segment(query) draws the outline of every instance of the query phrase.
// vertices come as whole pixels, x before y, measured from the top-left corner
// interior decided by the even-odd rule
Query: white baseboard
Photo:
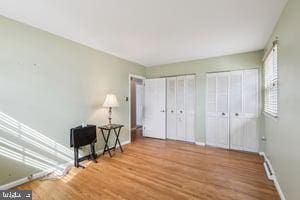
[[[122,141],[121,145],[126,145],[132,142],[129,141],[131,140],[128,140],[123,142]]]
[[[7,190],[18,186],[35,179],[40,178],[46,175],[47,174],[43,171],[44,172],[39,172],[33,175],[32,178],[32,179],[27,178],[29,177],[22,178],[18,180],[14,181],[4,185],[0,186],[0,190]]]
[[[201,146],[205,146],[206,144],[202,142],[195,142],[195,144]]]
[[[264,166],[266,173],[268,177],[268,179],[272,180],[273,181],[279,195],[281,199],[282,200],[286,200],[286,199],[282,190],[276,177],[275,172],[270,161],[267,157],[265,153],[263,152],[259,152],[259,155],[263,157],[264,157],[265,163],[264,161]],[[270,169],[271,173],[271,175],[268,169],[267,165],[267,163]]]
[[[275,175],[274,176],[274,183],[277,190],[281,199],[282,200],[286,200],[286,199],[282,190],[277,179]]]
[[[0,186],[0,190],[7,190],[18,186],[28,182],[31,181],[35,180],[39,178],[41,178],[49,174],[50,173],[55,171],[59,169],[60,168],[66,168],[73,165],[73,161],[71,161],[66,163],[56,166],[58,167],[52,167],[44,171],[38,172],[27,177],[22,178],[18,180],[11,182],[7,184],[3,185]]]
[[[33,173],[31,177],[25,177],[9,183],[4,185],[2,185],[0,186],[0,190],[6,190],[17,187],[18,186],[31,181],[41,178],[47,175],[52,172],[56,171],[59,168],[66,168],[73,165],[74,163],[74,161],[71,161],[66,163],[56,166],[58,167],[53,167],[48,169],[44,171],[38,172],[34,174]],[[125,145],[130,143],[129,139],[128,141],[122,142],[121,145]],[[104,153],[103,152],[104,149],[101,149],[96,152],[98,154]],[[117,145],[117,149],[119,146],[120,145]]]

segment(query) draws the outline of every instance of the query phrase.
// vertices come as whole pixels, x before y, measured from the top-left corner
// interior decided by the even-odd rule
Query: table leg
[[[93,162],[97,163],[96,156],[97,158],[95,151],[95,145],[94,141],[91,145],[90,143],[91,153],[91,157],[93,161]]]
[[[118,143],[122,153],[123,153],[123,150],[121,144],[119,140],[119,136],[120,134],[121,128],[119,128],[117,133],[116,129],[114,129],[114,132],[116,136],[116,141],[115,142],[114,149],[116,149],[116,147],[117,143]]]
[[[74,166],[77,167],[78,167],[78,152],[77,154],[78,151],[76,147],[74,147]]]
[[[101,128],[101,132],[105,142],[105,146],[103,152],[103,156],[107,150],[109,154],[110,156],[111,157],[112,157],[108,144],[110,133],[112,131],[108,130],[108,134],[107,138],[106,138],[104,133],[102,129]]]

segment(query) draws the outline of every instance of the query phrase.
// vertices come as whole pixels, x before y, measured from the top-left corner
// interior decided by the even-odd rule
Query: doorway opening
[[[143,137],[143,130],[144,102],[144,78],[142,77],[134,76],[130,76],[130,116],[131,136],[131,142],[133,142]]]

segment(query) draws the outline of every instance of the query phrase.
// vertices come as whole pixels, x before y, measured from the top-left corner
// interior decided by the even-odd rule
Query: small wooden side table
[[[125,125],[116,124],[112,124],[110,125],[106,125],[98,127],[101,131],[103,138],[105,142],[105,146],[104,148],[103,155],[107,152],[109,153],[110,157],[112,157],[111,152],[111,150],[114,150],[115,152],[117,144],[119,144],[120,149],[123,154],[123,150],[119,139],[120,132],[123,126]],[[109,142],[110,135],[112,131],[112,129],[116,137],[116,139],[113,147],[109,148],[108,142]],[[105,131],[107,131],[107,138],[105,135]]]

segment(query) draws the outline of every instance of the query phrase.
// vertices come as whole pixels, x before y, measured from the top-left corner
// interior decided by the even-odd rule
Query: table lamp
[[[119,106],[116,96],[113,94],[107,94],[105,100],[103,104],[103,107],[108,108],[109,108],[109,118],[108,116],[109,121],[109,125],[111,125],[112,116],[111,118],[112,112],[112,108],[115,107],[119,107]]]

